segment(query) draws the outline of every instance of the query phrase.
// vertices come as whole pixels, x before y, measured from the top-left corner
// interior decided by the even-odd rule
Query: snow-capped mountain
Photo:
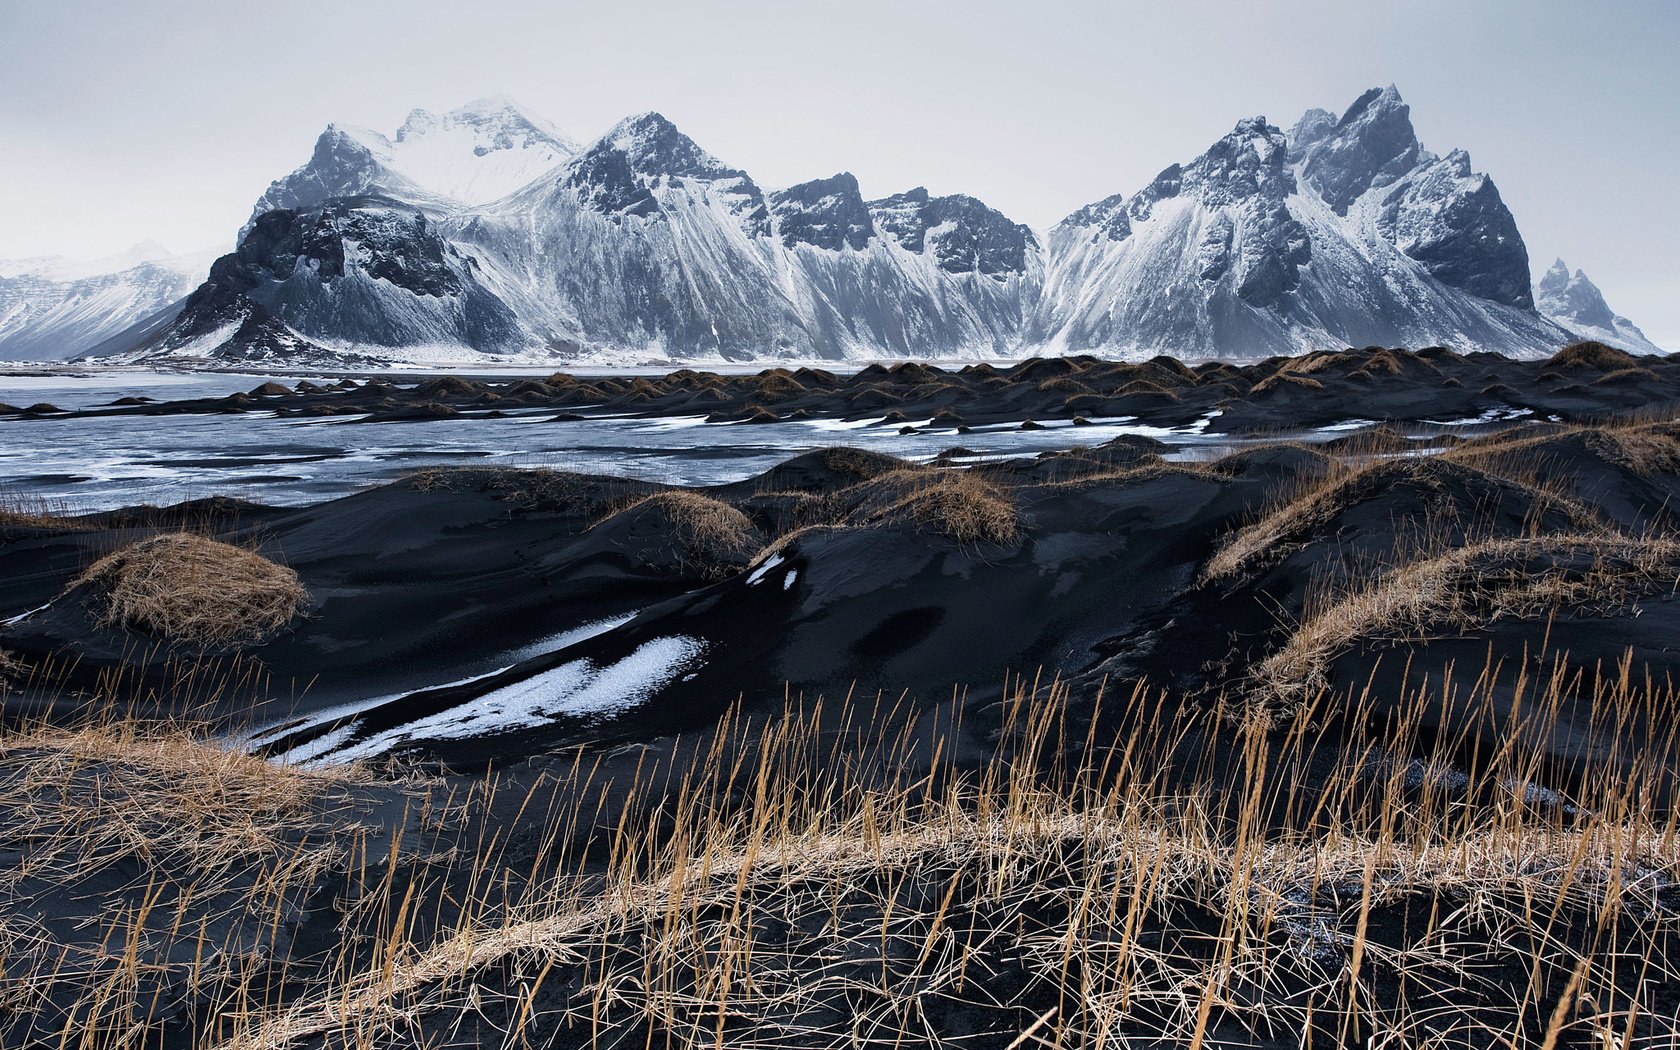
[[[1140,192],[1110,197],[1075,212],[1051,230],[1045,290],[1026,332],[1026,342],[1059,350],[1134,354],[1164,351],[1186,357],[1249,357],[1352,345],[1456,345],[1518,352],[1549,352],[1569,336],[1534,311],[1525,248],[1511,215],[1488,176],[1474,172],[1462,150],[1440,158],[1424,150],[1413,131],[1407,107],[1393,87],[1364,93],[1339,119],[1322,109],[1308,112],[1288,134],[1261,118],[1247,119],[1189,164],[1170,166]]]
[[[256,204],[246,230],[267,211],[305,207],[338,197],[384,195],[439,212],[488,203],[523,187],[577,154],[577,144],[559,129],[502,95],[474,101],[439,116],[421,108],[411,111],[393,139],[373,130],[346,125],[330,125],[318,139],[309,162],[272,184]]]
[[[1579,268],[1572,274],[1561,258],[1556,260],[1535,285],[1536,306],[1541,313],[1581,338],[1597,340],[1632,352],[1663,353],[1631,320],[1614,313],[1597,288]]]
[[[234,254],[224,257],[171,323],[137,337],[122,356],[331,361],[347,356],[436,363],[585,358],[602,362],[973,356],[1090,351],[1122,356],[1252,357],[1347,345],[1450,345],[1526,354],[1551,353],[1575,331],[1536,310],[1524,242],[1495,185],[1459,150],[1437,157],[1418,142],[1407,106],[1393,87],[1366,92],[1342,116],[1311,110],[1287,133],[1260,117],[1242,121],[1198,159],[1166,168],[1149,186],[1080,208],[1042,238],[971,196],[936,196],[921,188],[869,201],[848,173],[767,192],[746,172],[714,157],[656,112],[630,117],[584,148],[502,99],[436,116],[416,111],[395,138],[329,127],[308,163],[270,188]]]
[[[74,261],[59,256],[0,262],[0,360],[63,360],[85,352],[178,302],[198,285],[219,252],[207,251],[178,255],[148,241],[116,255],[88,261]]]
[[[271,359],[307,343],[317,359],[339,351],[424,360],[582,354],[680,359],[827,358],[1011,352],[1043,265],[1034,234],[971,197],[932,195],[920,188],[878,201],[865,201],[849,173],[767,194],[747,174],[711,156],[658,113],[627,118],[567,162],[517,192],[478,208],[437,207],[435,198],[403,199],[384,182],[372,192],[267,212],[249,228],[236,253],[221,260],[169,330],[140,349],[141,355]],[[320,186],[328,168],[305,166],[291,186]]]

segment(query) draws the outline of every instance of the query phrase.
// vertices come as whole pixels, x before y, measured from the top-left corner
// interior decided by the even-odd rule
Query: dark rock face
[[[1244,203],[1244,226],[1247,231],[1238,260],[1236,292],[1239,298],[1250,305],[1258,307],[1275,307],[1300,284],[1300,269],[1311,260],[1312,248],[1307,229],[1294,219],[1281,201],[1256,199]]]
[[[962,195],[931,197],[925,188],[918,188],[869,203],[868,207],[878,227],[907,250],[918,254],[930,248],[942,269],[954,273],[981,273],[992,277],[1024,272],[1028,248],[1037,249],[1037,240],[1026,226],[1014,223],[973,197]]]
[[[1138,209],[1143,216],[1155,201],[1181,193],[1196,194],[1204,207],[1224,210],[1209,222],[1196,252],[1197,275],[1202,281],[1215,282],[1234,270],[1236,296],[1253,307],[1272,307],[1299,284],[1299,268],[1311,258],[1311,242],[1305,227],[1293,218],[1284,202],[1297,185],[1287,163],[1287,142],[1281,131],[1260,118],[1245,120],[1175,178],[1163,173]]]
[[[1077,210],[1063,220],[1063,225],[1070,228],[1076,227],[1090,230],[1094,236],[1113,241],[1124,240],[1131,232],[1131,223],[1127,212],[1128,196],[1123,193],[1115,194]]]
[[[232,340],[243,354],[252,342],[298,341],[287,327],[307,337],[345,339],[381,346],[405,345],[435,328],[413,329],[388,304],[395,298],[413,297],[427,311],[471,340],[468,345],[494,347],[519,340],[518,322],[504,304],[476,283],[476,265],[442,237],[425,215],[383,197],[353,197],[332,200],[311,209],[270,211],[256,221],[235,252],[216,261],[206,282],[190,296],[167,340],[177,346],[233,323],[241,325]]]
[[[303,269],[328,282],[346,275],[346,244],[361,251],[359,266],[370,275],[418,295],[441,296],[460,293],[462,283],[447,263],[454,250],[434,232],[424,215],[382,198],[360,197],[339,199],[305,211],[276,210],[261,217],[233,254],[231,266],[244,269],[251,277],[285,281]],[[230,258],[226,256],[213,267],[212,279]]]
[[[1388,239],[1444,284],[1488,300],[1524,310],[1533,309],[1528,252],[1513,217],[1490,177],[1472,172],[1468,153],[1456,151],[1419,169],[1387,193],[1378,213],[1378,226]]]
[[[1409,109],[1392,86],[1384,89],[1370,89],[1352,104],[1333,128],[1325,128],[1317,110],[1303,120],[1308,134],[1316,139],[1306,153],[1303,177],[1338,214],[1346,215],[1351,203],[1368,190],[1400,178],[1416,166],[1423,152],[1409,118]]]
[[[1308,110],[1289,132],[1288,137],[1292,149],[1298,153],[1304,151],[1332,132],[1336,127],[1338,119],[1334,113],[1319,107]]]
[[[615,219],[621,216],[648,216],[658,213],[659,206],[649,189],[639,181],[625,154],[602,143],[591,149],[578,159],[568,172],[563,184],[577,193],[580,199],[587,207]]]
[[[810,181],[770,194],[769,203],[784,245],[788,247],[805,244],[830,250],[839,250],[845,246],[859,251],[867,245],[874,233],[874,222],[862,197],[855,177],[849,173],[840,173],[830,178]]]
[[[1280,201],[1295,189],[1295,180],[1287,165],[1287,140],[1278,128],[1259,117],[1244,120],[1183,171],[1175,181],[1166,171],[1155,182],[1151,199],[1158,199],[1183,193],[1195,193],[1209,206],[1218,207],[1259,197]]]

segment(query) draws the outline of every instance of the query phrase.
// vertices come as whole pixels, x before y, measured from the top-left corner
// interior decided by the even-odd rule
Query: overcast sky
[[[1312,105],[1340,111],[1369,85],[1398,84],[1427,148],[1466,148],[1511,204],[1538,271],[1560,254],[1599,283],[1611,304],[1662,344],[1680,349],[1680,5],[1673,0],[1299,0],[848,2],[641,0],[635,3],[483,0],[100,0],[0,0],[0,257],[108,254],[150,237],[178,251],[226,245],[267,183],[303,162],[322,126],[333,120],[393,132],[411,107],[444,110],[481,95],[507,93],[585,142],[628,113],[659,109],[707,149],[773,187],[850,169],[870,196],[923,184],[936,192],[969,192],[1040,230],[1086,202],[1139,188],[1168,163],[1193,158],[1243,116],[1264,115],[1286,128]]]

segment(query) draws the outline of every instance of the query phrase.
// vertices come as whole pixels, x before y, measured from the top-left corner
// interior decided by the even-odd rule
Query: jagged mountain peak
[[[1316,139],[1303,151],[1302,178],[1339,214],[1346,214],[1354,201],[1371,189],[1392,183],[1427,159],[1410,120],[1410,108],[1391,85],[1385,88],[1372,88],[1357,98],[1331,128],[1317,129]]]
[[[565,148],[567,152],[576,152],[577,143],[549,121],[526,108],[507,95],[497,94],[473,100],[441,114],[421,108],[412,109],[396,133],[395,141],[399,142],[440,129],[466,126],[494,128],[514,133],[525,132]]]
[[[845,246],[858,251],[867,246],[875,232],[873,219],[854,175],[849,172],[841,172],[828,178],[811,180],[769,194],[769,204],[781,242],[789,248],[802,244],[829,250],[838,250]]]
[[[576,144],[560,130],[504,96],[492,96],[438,115],[423,109],[412,110],[394,138],[361,126],[331,122],[317,139],[309,161],[272,185],[256,204],[246,231],[263,212],[274,209],[307,207],[335,197],[374,193],[409,201],[440,213],[502,198],[560,166],[577,152]]]
[[[1289,131],[1287,136],[1292,150],[1302,151],[1319,141],[1334,129],[1338,121],[1337,116],[1329,110],[1321,108],[1308,109]]]
[[[770,231],[770,215],[764,194],[746,172],[726,164],[702,148],[660,113],[650,111],[624,118],[574,158],[566,167],[559,184],[588,208],[619,222],[625,217],[657,218],[665,213],[661,193],[693,191],[714,200],[731,214],[749,236],[767,236]]]
[[[1210,205],[1219,206],[1259,196],[1282,198],[1294,189],[1294,179],[1287,162],[1288,147],[1286,135],[1262,116],[1241,120],[1230,133],[1220,139],[1203,154],[1181,170],[1175,192],[1194,192]],[[1154,185],[1165,191],[1171,185],[1173,176],[1163,172]]]
[[[1544,299],[1551,314],[1583,325],[1608,329],[1614,327],[1615,316],[1597,286],[1579,269],[1572,273],[1560,257],[1545,273],[1536,287],[1537,294]]]
[[[1258,197],[1280,200],[1294,190],[1295,182],[1289,166],[1289,137],[1262,116],[1240,120],[1233,129],[1187,165],[1175,163],[1162,170],[1146,187],[1131,195],[1115,194],[1077,210],[1058,223],[1057,230],[1089,230],[1092,236],[1112,241],[1124,240],[1132,233],[1133,223],[1146,221],[1158,203],[1187,194],[1212,207],[1222,207]]]
[[[1045,286],[1077,289],[1077,294],[1047,300],[1035,314],[1028,337],[1070,349],[1166,350],[1189,355],[1295,353],[1308,341],[1321,346],[1434,342],[1543,347],[1562,333],[1533,313],[1525,247],[1491,179],[1474,172],[1462,150],[1441,159],[1422,150],[1400,92],[1392,87],[1367,90],[1337,118],[1326,110],[1310,110],[1287,135],[1263,118],[1246,118],[1194,161],[1169,167],[1136,194],[1110,196],[1075,212],[1054,229]]]
[[[1596,340],[1637,352],[1663,352],[1632,321],[1615,313],[1600,290],[1583,270],[1577,269],[1572,272],[1562,258],[1557,258],[1534,286],[1536,309],[1577,336]]]
[[[876,227],[913,255],[931,252],[940,268],[950,273],[977,273],[1001,280],[1028,270],[1028,252],[1038,250],[1038,240],[1028,227],[1018,224],[976,198],[961,194],[933,196],[923,186],[867,203]]]
[[[620,121],[589,148],[589,152],[612,150],[624,155],[634,170],[644,175],[713,178],[739,174],[739,170],[731,167],[703,149],[664,115],[653,110],[630,116]]]

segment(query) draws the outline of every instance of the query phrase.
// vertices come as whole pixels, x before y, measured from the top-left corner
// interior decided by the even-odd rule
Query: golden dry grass
[[[909,524],[919,530],[947,537],[965,545],[1008,545],[1018,539],[1021,522],[1010,493],[970,471],[936,468],[893,471],[838,493],[834,500],[842,510],[841,524],[864,528]]]
[[[1556,511],[1578,528],[1590,531],[1600,520],[1589,506],[1518,469],[1520,463],[1503,463],[1504,468],[1493,472],[1494,460],[1481,458],[1434,456],[1425,458],[1388,459],[1351,457],[1328,460],[1322,473],[1306,473],[1280,492],[1254,522],[1235,531],[1223,542],[1201,570],[1204,581],[1226,578],[1286,556],[1297,548],[1314,529],[1323,526],[1367,490],[1382,493],[1403,480],[1444,491],[1455,482],[1477,481],[1477,474],[1520,490],[1532,503],[1531,517]],[[1443,512],[1450,508],[1450,500],[1441,504]],[[1429,528],[1439,527],[1439,521],[1428,524]]]
[[[295,831],[319,819],[313,805],[329,787],[365,778],[351,766],[323,772],[280,766],[213,743],[192,727],[118,720],[69,729],[34,725],[0,735],[0,807],[7,813],[6,836],[30,844],[20,865],[0,874],[0,889],[52,872],[81,879],[99,867],[137,865],[143,869],[166,857],[191,857],[195,868],[227,869],[273,858]]]
[[[1638,360],[1626,352],[1592,340],[1588,340],[1566,345],[1545,362],[1551,367],[1592,368],[1607,372],[1611,372],[1638,367]]]
[[[1257,665],[1255,701],[1263,705],[1293,704],[1329,684],[1325,673],[1334,656],[1362,642],[1378,638],[1402,638],[1427,628],[1469,631],[1512,617],[1541,620],[1555,613],[1585,608],[1600,612],[1618,611],[1635,597],[1672,591],[1680,582],[1680,542],[1652,538],[1638,539],[1597,533],[1491,540],[1461,547],[1405,565],[1322,602],[1323,608],[1305,619],[1283,646]]]
[[[1636,426],[1597,428],[1587,431],[1585,441],[1588,448],[1607,461],[1644,476],[1662,473],[1680,474],[1680,443],[1672,425],[1653,424]]]
[[[720,578],[750,561],[762,546],[762,536],[747,515],[735,507],[718,499],[687,491],[660,492],[637,500],[601,523],[628,515],[651,515],[664,522],[670,530],[672,543],[682,562],[709,578]]]
[[[418,492],[484,492],[501,501],[523,510],[578,510],[592,514],[602,506],[607,498],[603,493],[612,486],[610,481],[546,467],[517,468],[447,467],[423,468],[408,475],[407,482]]]
[[[611,872],[603,878],[564,876],[524,903],[429,945],[415,945],[393,964],[341,977],[290,1007],[251,1015],[219,1045],[227,1050],[415,1045],[464,1023],[481,1031],[594,1047],[654,1045],[849,1048],[943,1046],[934,1026],[956,1008],[989,1023],[987,1043],[1056,1046],[1203,1045],[1245,1043],[1281,1031],[1327,1045],[1365,1044],[1373,1030],[1404,1046],[1535,1045],[1553,1024],[1574,1043],[1648,1031],[1674,967],[1680,919],[1659,900],[1680,865],[1675,830],[1633,783],[1606,778],[1576,810],[1531,804],[1534,757],[1509,747],[1491,755],[1466,783],[1447,775],[1411,720],[1389,730],[1385,745],[1425,752],[1415,767],[1352,746],[1317,801],[1292,778],[1269,778],[1268,743],[1282,740],[1281,769],[1303,759],[1319,740],[1312,711],[1272,735],[1253,724],[1224,739],[1225,771],[1196,784],[1174,784],[1160,758],[1225,716],[1166,709],[1141,687],[1115,703],[1123,735],[1111,743],[1067,720],[1067,692],[1019,687],[1002,714],[1002,759],[969,776],[907,761],[916,721],[883,731],[879,711],[858,710],[857,733],[893,773],[882,783],[860,777],[859,751],[813,734],[817,712],[792,707],[759,724],[725,718],[740,748],[721,744],[682,769],[643,771],[626,810],[658,811],[658,820],[624,816],[613,833]],[[1084,752],[1067,758],[1060,745],[1084,735]],[[744,804],[725,811],[714,800],[733,793]],[[949,726],[918,727],[940,741]],[[1560,996],[1572,1009],[1554,1023]]]
[[[288,625],[306,607],[309,597],[295,572],[252,551],[189,533],[170,533],[135,542],[98,560],[67,587],[66,594],[85,589],[100,624],[143,631],[172,643],[205,646],[235,645],[256,642]]]
[[[70,510],[64,503],[12,492],[0,493],[0,528],[35,529],[61,529],[74,527],[74,523],[69,520]]]
[[[0,873],[0,898],[8,903],[0,925],[0,1022],[11,1039],[25,1034],[28,1045],[129,1047],[148,1037],[147,1014],[176,1008],[219,988],[233,990],[262,972],[264,931],[281,929],[329,874],[344,869],[362,842],[364,828],[343,811],[373,782],[353,766],[320,773],[278,766],[214,743],[203,726],[113,719],[66,729],[33,723],[0,731],[0,852],[17,860]]]
[[[1323,390],[1323,383],[1304,374],[1306,368],[1290,370],[1281,370],[1255,384],[1248,392],[1252,395],[1261,395],[1284,387],[1291,386],[1306,390]]]

